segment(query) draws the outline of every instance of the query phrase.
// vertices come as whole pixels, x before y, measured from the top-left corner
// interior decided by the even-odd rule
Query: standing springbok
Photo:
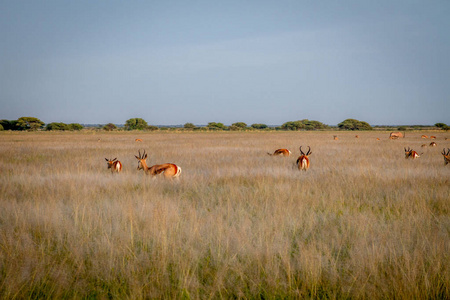
[[[444,158],[445,165],[449,164],[450,162],[450,148],[447,149],[447,153],[446,154],[445,149],[444,147],[442,154]]]
[[[420,157],[420,156],[417,152],[413,150],[408,147],[408,149],[404,148],[405,152],[405,157],[407,160],[410,156],[413,159]]]
[[[266,153],[271,156],[283,156],[287,157],[290,156],[291,153],[292,152],[287,149],[278,149],[273,152],[275,153],[268,153],[270,152]]]
[[[305,171],[309,169],[310,164],[309,157],[312,153],[310,147],[308,146],[309,149],[308,150],[306,154],[302,151],[301,146],[300,147],[300,154],[301,154],[298,158],[296,162],[297,165],[299,170],[303,170]]]
[[[117,173],[121,172],[122,168],[122,163],[115,158],[111,160],[106,158],[105,159],[107,162],[108,169],[111,169],[111,173],[117,172]]]
[[[176,178],[180,176],[181,170],[181,168],[175,164],[171,163],[167,163],[159,165],[154,165],[150,167],[148,167],[146,163],[147,155],[144,149],[144,153],[141,155],[139,149],[139,156],[135,156],[138,161],[138,165],[137,169],[140,170],[144,170],[145,174],[147,174],[153,176],[163,173],[165,178],[169,179]]]

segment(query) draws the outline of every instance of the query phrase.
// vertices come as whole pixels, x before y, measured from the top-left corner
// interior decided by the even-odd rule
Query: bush
[[[112,123],[109,123],[105,125],[102,128],[103,130],[108,131],[112,131],[117,129],[117,126],[116,125]]]
[[[45,128],[46,131],[63,130],[61,131],[68,130],[69,130],[69,126],[67,124],[60,122],[53,122],[48,124],[47,124]]]
[[[255,123],[256,124],[252,124],[251,127],[255,129],[265,129],[269,127],[265,124],[261,124]]]
[[[77,123],[70,123],[69,125],[68,123],[69,130],[76,131],[82,130],[84,128],[81,124]]]
[[[3,131],[4,129],[2,125],[0,123],[0,131]]]
[[[146,129],[151,131],[155,131],[159,129],[157,126],[149,125]]]

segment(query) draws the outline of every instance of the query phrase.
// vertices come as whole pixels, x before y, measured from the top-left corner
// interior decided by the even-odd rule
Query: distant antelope
[[[142,142],[143,140],[138,138],[134,140],[136,141],[134,142]]]
[[[425,139],[429,137],[427,135],[423,135],[422,134],[421,138]]]
[[[422,144],[421,147],[427,147],[429,145],[425,144]]]
[[[444,148],[442,153],[441,154],[443,155],[445,164],[446,165],[450,163],[450,148],[447,149],[447,153],[445,152],[445,148]]]
[[[355,138],[359,138],[359,135],[355,135]]]
[[[335,134],[333,137],[334,140],[338,140],[338,138]]]
[[[380,138],[376,138],[377,141],[380,141]]]
[[[392,139],[404,138],[405,135],[401,132],[391,132],[389,138]]]
[[[117,173],[121,172],[122,168],[122,163],[115,158],[111,160],[112,159],[109,159],[105,158],[106,162],[107,160],[108,169],[111,169],[111,173],[117,172]]]
[[[291,153],[292,152],[287,149],[278,149],[273,152],[275,153],[267,153],[268,155],[273,156],[283,156],[287,157],[290,156]]]
[[[168,179],[175,178],[179,177],[181,172],[181,168],[175,164],[171,163],[167,163],[159,165],[153,165],[152,167],[148,167],[146,163],[147,155],[144,149],[144,153],[141,155],[139,150],[139,156],[135,156],[138,161],[138,165],[137,169],[140,170],[144,170],[145,174],[147,174],[153,176],[163,173],[164,177]]]
[[[436,139],[436,136],[430,136],[430,139]]]
[[[431,142],[430,145],[432,147],[434,147],[438,145],[434,142]]]
[[[420,157],[420,156],[417,152],[413,150],[408,147],[408,149],[404,148],[405,152],[405,157],[407,160],[410,156],[413,159]]]
[[[309,149],[308,150],[306,154],[302,151],[301,146],[300,147],[300,152],[301,154],[298,158],[296,162],[297,165],[299,170],[303,170],[305,171],[309,169],[310,164],[309,157],[312,153],[310,147],[308,146]]]

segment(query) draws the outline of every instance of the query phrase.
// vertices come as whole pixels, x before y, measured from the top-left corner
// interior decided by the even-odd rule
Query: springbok
[[[425,139],[429,137],[427,135],[423,135],[422,134],[421,138]]]
[[[143,140],[138,138],[134,140],[136,141],[134,142],[142,142]]]
[[[278,149],[273,152],[275,153],[268,153],[270,152],[266,153],[271,156],[283,156],[287,157],[290,156],[291,153],[292,152],[287,149]]]
[[[431,142],[430,145],[432,147],[434,147],[438,145],[434,142]]]
[[[175,164],[171,163],[167,163],[159,165],[154,165],[150,167],[148,167],[146,163],[147,155],[144,149],[144,153],[141,155],[139,149],[139,156],[135,156],[138,161],[138,165],[137,169],[140,170],[144,170],[145,174],[147,174],[153,176],[163,173],[165,178],[170,179],[179,177],[181,172],[181,168]]]
[[[380,138],[376,138],[377,141],[380,141]]]
[[[430,139],[436,139],[436,136],[430,136]]]
[[[355,138],[359,138],[359,135],[355,135]]]
[[[425,144],[422,144],[421,147],[427,147],[429,145]]]
[[[445,164],[446,165],[450,163],[450,148],[447,149],[447,153],[445,152],[445,148],[444,148],[442,153],[441,154],[443,155]]]
[[[334,140],[338,140],[338,138],[335,134],[333,137]]]
[[[389,138],[392,139],[404,138],[405,135],[401,132],[391,132]]]
[[[106,158],[105,159],[107,162],[108,169],[111,169],[111,173],[117,172],[117,173],[121,172],[122,168],[122,163],[115,158],[111,160]]]
[[[296,162],[297,165],[299,170],[303,170],[305,171],[309,169],[310,164],[309,157],[312,153],[310,147],[308,146],[309,149],[308,150],[306,154],[302,151],[301,146],[300,147],[300,154],[301,154],[298,158]]]
[[[413,159],[420,157],[420,156],[417,152],[413,150],[408,147],[408,149],[404,148],[405,152],[405,157],[407,160],[410,156]]]

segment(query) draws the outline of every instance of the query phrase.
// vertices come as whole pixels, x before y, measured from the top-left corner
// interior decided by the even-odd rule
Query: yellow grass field
[[[371,299],[450,299],[450,165],[445,166],[441,151],[450,146],[444,132],[407,132],[405,139],[388,140],[389,132],[358,132],[359,138],[352,132],[252,132],[152,133],[128,132],[98,133],[0,132],[0,299],[70,298],[127,299],[170,298],[194,299],[241,298],[245,299],[292,298]],[[183,169],[179,180],[153,179],[136,169],[138,149],[146,149],[148,166],[169,162],[178,164]],[[311,169],[302,173],[294,166],[300,147],[312,146]],[[104,159],[116,157],[124,164],[121,174],[111,174]],[[278,148],[288,148],[294,154],[287,158],[266,155]],[[423,154],[416,160],[404,159],[404,146]],[[437,135],[437,147],[419,147],[432,141],[419,138],[422,134]]]

